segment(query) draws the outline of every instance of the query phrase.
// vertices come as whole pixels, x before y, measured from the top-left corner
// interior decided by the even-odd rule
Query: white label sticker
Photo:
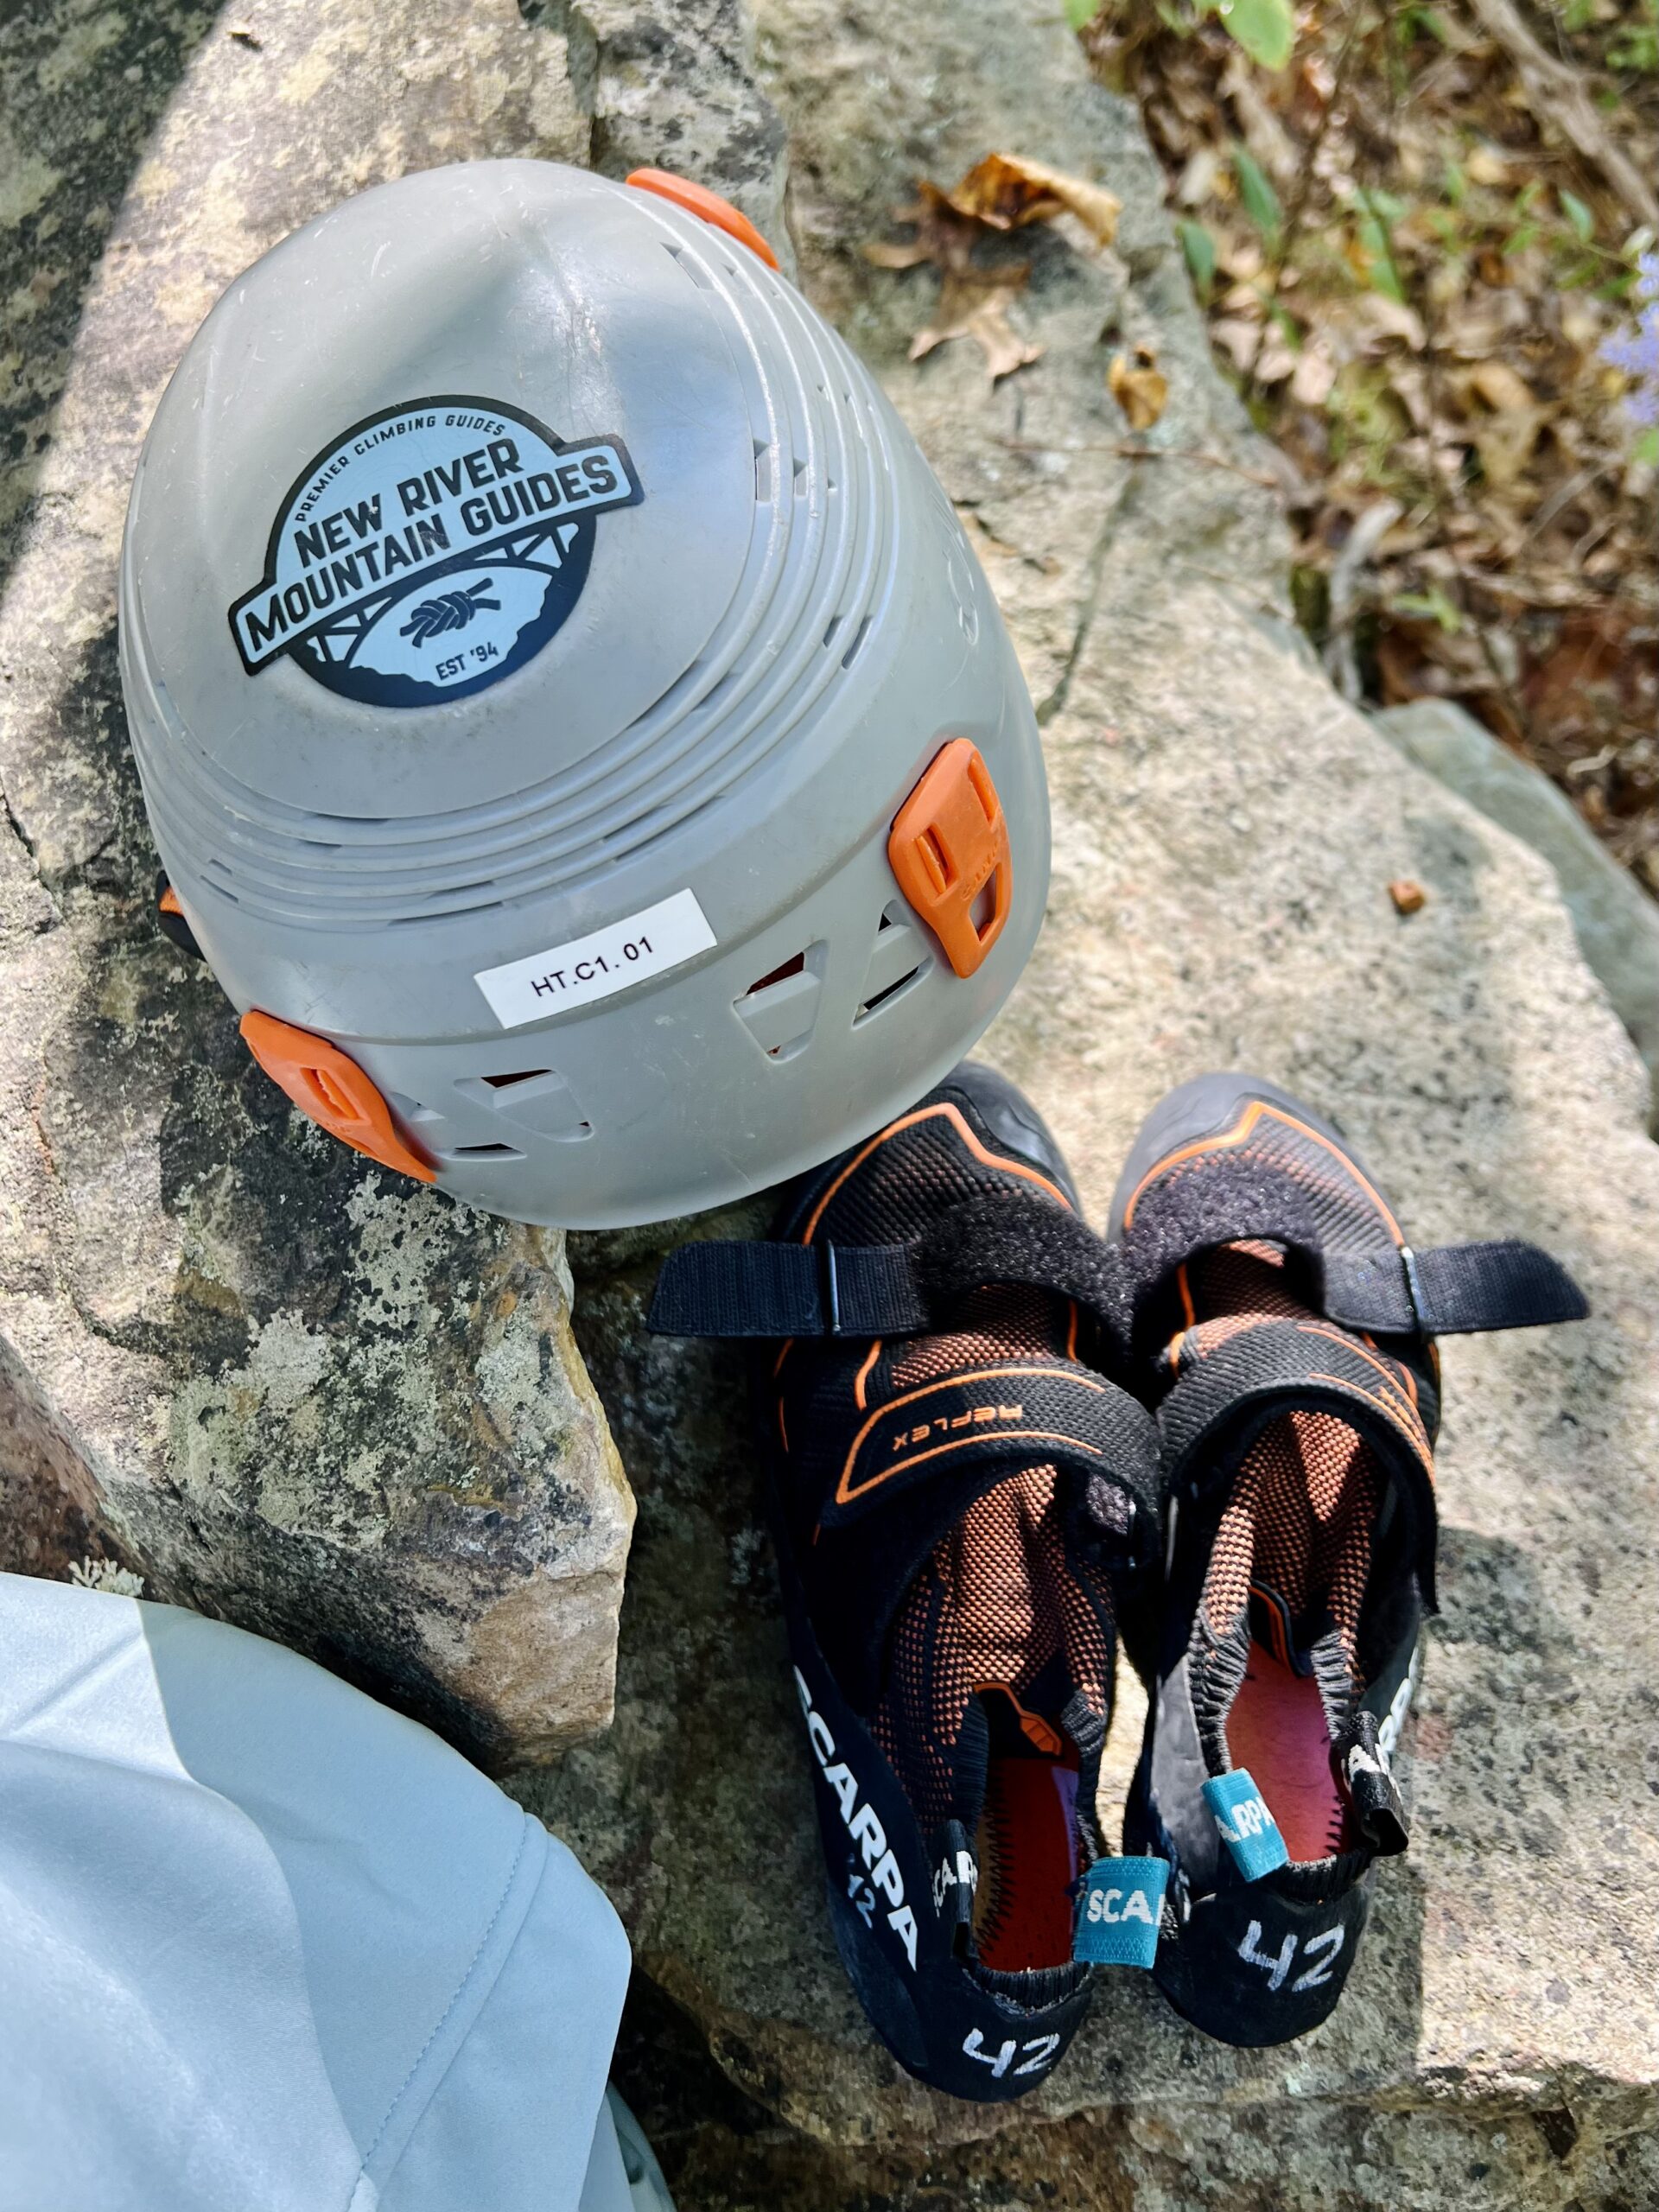
[[[675,967],[716,944],[717,939],[694,893],[687,887],[653,906],[551,950],[477,973],[475,979],[503,1028],[518,1027],[612,995],[643,979]]]

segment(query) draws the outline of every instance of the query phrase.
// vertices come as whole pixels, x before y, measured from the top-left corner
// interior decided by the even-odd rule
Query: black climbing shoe
[[[1109,1255],[1081,1221],[1068,1172],[1051,1136],[1018,1090],[987,1069],[964,1065],[911,1112],[793,1189],[770,1243],[683,1247],[664,1266],[650,1324],[663,1332],[771,1338],[755,1359],[757,1416],[798,1692],[811,1751],[833,1932],[868,2018],[899,2062],[925,2082],[980,2102],[1017,2098],[1049,2074],[1084,2016],[1091,1957],[1129,1956],[1138,1934],[1155,1941],[1156,1908],[1124,1881],[1093,1882],[1094,1793],[1115,1681],[1115,1590],[1156,1561],[1156,1436],[1145,1410],[1102,1371],[1113,1317]],[[1080,1897],[1093,1939],[1077,1936]]]
[[[1140,1395],[1158,1408],[1165,1486],[1166,1585],[1159,1612],[1125,1619],[1125,1644],[1148,1687],[1151,1711],[1126,1820],[1125,1846],[1170,1862],[1156,1978],[1178,2010],[1206,2032],[1236,2045],[1277,2044],[1319,2026],[1338,2002],[1365,1921],[1376,1859],[1406,1848],[1408,1820],[1390,1763],[1414,1685],[1420,1626],[1434,1603],[1436,1518],[1432,1450],[1440,1405],[1435,1335],[1580,1319],[1588,1309],[1567,1275],[1534,1246],[1501,1243],[1412,1252],[1388,1203],[1336,1129],[1268,1083],[1218,1074],[1185,1084],[1163,1100],[1141,1131],[1117,1190],[1111,1218],[1132,1306]]]
[[[153,890],[156,923],[162,933],[178,949],[193,959],[200,961],[204,957],[190,924],[166,874],[163,871],[157,875]]]

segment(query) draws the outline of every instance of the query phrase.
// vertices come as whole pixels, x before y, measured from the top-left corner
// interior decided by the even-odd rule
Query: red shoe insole
[[[994,1853],[994,1863],[981,1869],[994,1910],[976,1932],[982,1962],[996,1971],[1011,1973],[1061,1965],[1071,1956],[1073,1907],[1069,1888],[1075,1879],[1076,1772],[1046,1758],[992,1758],[979,1842],[982,1859]]]
[[[1315,1861],[1349,1847],[1347,1808],[1337,1781],[1324,1707],[1315,1680],[1296,1673],[1254,1640],[1249,1649],[1246,1676],[1228,1717],[1225,1729],[1229,1754],[1235,1766],[1248,1769],[1283,1836],[1291,1861]]]

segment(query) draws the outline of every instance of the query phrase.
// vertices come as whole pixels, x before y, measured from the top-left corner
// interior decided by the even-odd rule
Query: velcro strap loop
[[[646,1325],[655,1333],[719,1338],[868,1338],[917,1334],[942,1325],[948,1302],[977,1288],[1002,1284],[1027,1286],[1078,1301],[1120,1339],[1126,1332],[1128,1305],[1119,1256],[1077,1216],[1042,1199],[1014,1195],[969,1200],[941,1214],[921,1239],[900,1245],[861,1245],[753,1242],[690,1243],[670,1253],[660,1273]]]
[[[1326,1250],[1318,1211],[1300,1183],[1270,1162],[1241,1158],[1215,1167],[1201,1180],[1173,1178],[1149,1189],[1139,1201],[1130,1246],[1128,1291],[1138,1304],[1198,1252],[1260,1237],[1302,1254],[1317,1271],[1324,1314],[1344,1326],[1378,1334],[1419,1337],[1487,1332],[1578,1320],[1587,1317],[1588,1304],[1566,1269],[1537,1246],[1516,1239],[1416,1250],[1389,1243],[1379,1221],[1377,1249],[1357,1257]]]
[[[670,1253],[660,1270],[646,1325],[652,1332],[669,1335],[744,1338],[818,1335],[826,1332],[826,1312],[820,1253],[805,1245],[778,1243],[708,1241],[683,1245]]]
[[[1572,1277],[1551,1255],[1529,1243],[1510,1240],[1417,1250],[1406,1247],[1367,1262],[1326,1262],[1324,1270],[1325,1310],[1330,1318],[1347,1326],[1379,1333],[1440,1335],[1495,1331],[1576,1321],[1588,1317],[1589,1305]]]

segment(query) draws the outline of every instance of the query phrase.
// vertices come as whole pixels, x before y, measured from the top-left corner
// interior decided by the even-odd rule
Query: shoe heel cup
[[[1265,2047],[1288,2042],[1323,2024],[1342,1993],[1369,1913],[1371,1878],[1370,1872],[1337,1898],[1314,1902],[1286,1897],[1269,1881],[1229,1888],[1195,1903],[1176,1940],[1160,1943],[1154,1975],[1174,2006],[1195,2025],[1218,2040],[1241,2047]]]

